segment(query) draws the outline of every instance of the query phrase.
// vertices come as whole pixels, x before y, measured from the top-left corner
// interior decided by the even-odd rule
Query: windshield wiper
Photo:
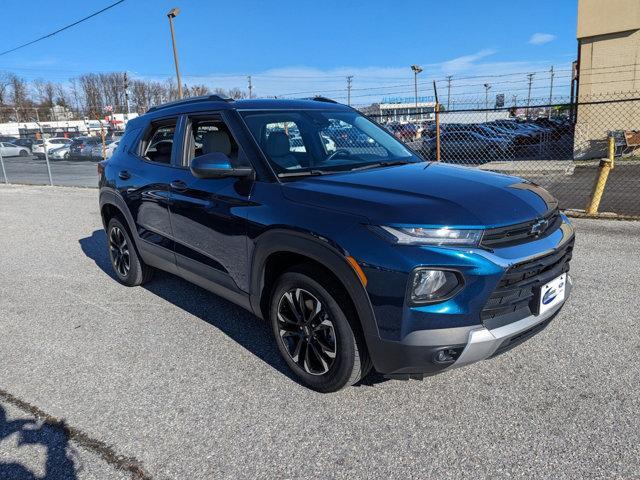
[[[312,176],[317,175],[321,175],[325,174],[325,172],[320,170],[307,170],[303,171],[297,171],[278,173],[278,177],[282,178],[291,177]]]
[[[401,165],[411,163],[415,163],[413,162],[401,160],[397,161],[392,161],[378,162],[361,166],[360,167],[356,167],[350,170],[351,171],[364,170],[373,168],[382,167]]]

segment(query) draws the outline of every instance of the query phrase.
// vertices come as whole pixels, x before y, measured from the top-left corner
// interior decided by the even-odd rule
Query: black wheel
[[[331,280],[323,277],[322,273],[309,269],[300,269],[282,274],[274,288],[271,301],[270,320],[272,329],[279,351],[293,372],[309,387],[320,392],[332,392],[357,382],[369,372],[371,366],[366,348],[355,317],[340,292],[331,292],[323,285],[332,285]]]
[[[20,157],[24,157],[28,156],[28,154],[27,150],[20,150],[19,155]]]
[[[150,280],[153,273],[153,269],[145,264],[139,257],[134,245],[127,230],[119,218],[113,218],[108,222],[107,237],[110,260],[113,268],[119,281],[128,286],[138,286]]]

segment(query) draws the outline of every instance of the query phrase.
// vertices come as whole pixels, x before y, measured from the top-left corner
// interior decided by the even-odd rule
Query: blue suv
[[[423,160],[384,129],[355,110],[322,97],[309,100],[229,100],[215,95],[164,104],[131,121],[112,158],[100,164],[100,210],[107,235],[110,258],[118,280],[131,287],[149,281],[155,268],[173,273],[237,304],[269,322],[281,356],[304,384],[318,391],[331,392],[361,380],[372,368],[391,378],[421,378],[498,355],[539,333],[558,313],[570,293],[569,263],[574,243],[574,229],[549,193],[528,180]]]

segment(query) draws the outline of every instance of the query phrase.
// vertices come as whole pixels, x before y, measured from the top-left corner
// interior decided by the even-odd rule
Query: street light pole
[[[531,97],[531,93],[533,78],[535,74],[536,73],[529,73],[528,75],[527,73],[528,81],[528,89],[526,115],[527,120],[529,117],[529,109]]]
[[[411,65],[411,68],[414,73],[414,90],[415,100],[416,114],[417,116],[418,100],[418,95],[417,78],[418,74],[422,72],[423,70],[420,66],[416,65]]]
[[[484,84],[485,92],[485,122],[488,121],[488,93],[491,87],[490,84],[486,83]]]
[[[173,23],[173,19],[179,14],[180,10],[179,8],[173,8],[166,14],[169,20],[173,51],[178,87],[178,98],[181,99],[183,98],[182,83],[181,77],[179,69],[179,63],[177,49],[175,40],[175,36]]]

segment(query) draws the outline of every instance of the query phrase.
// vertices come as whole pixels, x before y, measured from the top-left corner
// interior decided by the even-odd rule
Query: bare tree
[[[104,106],[104,102],[99,75],[95,74],[85,74],[78,77],[78,80],[83,93],[84,103],[84,108],[86,112],[90,117],[95,118],[101,114]]]
[[[40,119],[47,120],[56,120],[53,108],[55,104],[55,96],[56,86],[53,82],[36,79],[32,84],[36,94],[36,99],[37,104],[35,108],[39,109],[39,115],[37,115]]]
[[[237,87],[233,87],[235,88],[230,89],[227,93],[228,96],[234,99],[241,99],[248,98],[248,93],[245,91]]]
[[[9,84],[11,91],[10,99],[15,112],[15,120],[18,122],[28,117],[29,115],[28,111],[31,104],[28,95],[28,90],[26,81],[22,78],[14,74],[9,74]]]
[[[124,96],[124,72],[113,72],[111,73],[103,73],[99,74],[99,80],[102,91],[102,96],[106,105],[111,105],[114,112],[123,111],[125,101]]]
[[[210,92],[209,88],[205,85],[201,84],[200,85],[196,84],[189,87],[184,91],[188,92],[186,96],[203,96],[209,94]]]
[[[5,72],[0,75],[0,121],[5,121],[8,117],[10,111],[10,107],[8,104],[8,89],[10,85],[10,81],[9,76]]]

